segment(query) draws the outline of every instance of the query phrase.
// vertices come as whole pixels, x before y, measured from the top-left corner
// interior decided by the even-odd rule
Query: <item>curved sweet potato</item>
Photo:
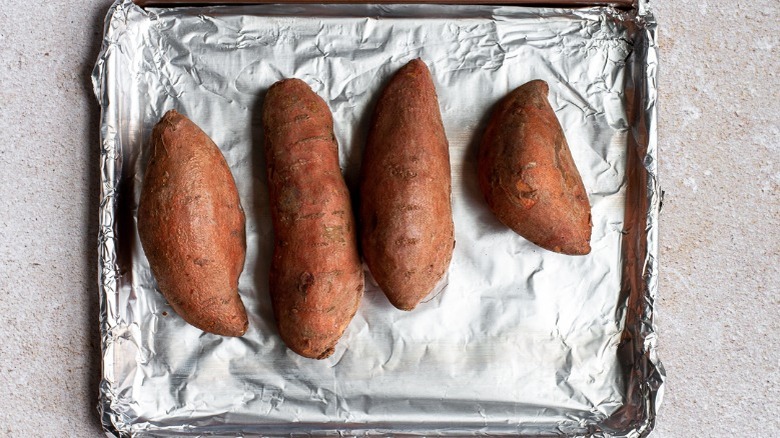
[[[573,160],[561,126],[547,99],[549,85],[541,80],[534,80],[519,87],[501,101],[492,115],[480,146],[478,169],[480,187],[490,208],[499,220],[519,234],[542,248],[569,255],[582,255],[590,253],[591,211],[584,185]]]
[[[151,156],[145,174],[138,210],[138,230],[143,248],[160,289],[176,313],[192,325],[205,331],[226,336],[241,336],[246,332],[248,325],[247,314],[238,292],[238,280],[244,265],[245,253],[245,218],[233,177],[227,164],[219,149],[201,129],[186,117],[171,109],[154,128],[151,139]]]

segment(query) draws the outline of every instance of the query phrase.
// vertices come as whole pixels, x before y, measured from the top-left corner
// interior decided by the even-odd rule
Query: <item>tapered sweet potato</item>
[[[246,332],[248,325],[247,314],[238,292],[238,280],[244,265],[245,253],[245,217],[233,177],[221,151],[202,130],[185,116],[171,110],[156,124],[151,137],[151,156],[145,174],[138,210],[138,231],[143,248],[160,289],[174,310],[188,323],[207,332],[228,336],[241,336]]]
[[[349,193],[339,167],[338,146],[333,130],[333,119],[327,104],[299,79],[288,79],[277,82],[270,88],[264,101],[263,118],[269,191],[275,239],[270,276],[270,291],[275,318],[282,339],[290,349],[305,357],[322,359],[332,355],[336,344],[356,312],[364,290],[364,279],[356,241],[356,231]]]
[[[542,248],[569,255],[582,255],[590,253],[591,211],[584,185],[575,165],[561,126],[547,99],[549,85],[541,80],[534,80],[519,87],[501,101],[492,115],[480,146],[478,168],[479,184],[490,208],[499,220],[519,234]]]
[[[451,181],[449,152],[433,80],[427,67],[422,60],[416,58],[396,73],[382,93],[375,110],[364,154],[360,182],[361,241],[364,258],[373,276],[392,304],[401,310],[412,310],[434,288],[446,271],[450,263],[455,243],[451,204]]]

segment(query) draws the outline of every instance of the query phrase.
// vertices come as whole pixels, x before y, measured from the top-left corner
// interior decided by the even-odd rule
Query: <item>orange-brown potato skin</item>
[[[417,59],[400,68],[382,92],[374,113],[363,158],[360,183],[361,244],[365,261],[377,283],[394,306],[403,310],[412,310],[429,294],[443,276],[450,263],[455,243],[451,204],[451,181],[449,151],[432,76],[423,60]]]
[[[270,87],[264,102],[263,115],[268,181],[275,240],[270,276],[270,292],[276,321],[282,339],[291,350],[307,358],[323,359],[333,354],[335,346],[356,312],[364,290],[364,279],[357,247],[355,224],[348,190],[339,167],[338,146],[333,130],[333,119],[327,104],[299,79],[285,79]]]
[[[479,150],[478,174],[480,187],[490,208],[499,220],[520,235],[539,246],[554,252],[572,255],[582,255],[590,253],[591,221],[591,210],[581,177],[575,165],[561,126],[548,100],[548,84],[541,80],[534,80],[523,85],[512,92],[499,103],[491,116]]]
[[[247,314],[238,292],[238,280],[243,268],[245,256],[245,218],[233,176],[219,148],[198,126],[174,110],[167,112],[154,128],[151,138],[151,156],[145,173],[138,211],[138,231],[143,248],[160,290],[176,313],[190,324],[204,331],[225,336],[241,336],[246,332],[248,325]]]

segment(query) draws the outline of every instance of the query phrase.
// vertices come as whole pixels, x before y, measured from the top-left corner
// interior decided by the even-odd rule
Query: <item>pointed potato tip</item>
[[[390,296],[388,298],[392,305],[398,309],[404,311],[411,311],[415,309],[419,304],[424,296],[419,299],[399,298],[390,299]]]
[[[566,243],[562,245],[546,245],[536,244],[539,246],[550,251],[565,255],[576,256],[588,255],[591,251],[591,247],[588,240],[582,240],[582,241]]]
[[[247,333],[247,327],[245,327],[240,329],[228,328],[224,330],[217,330],[210,332],[218,335],[228,337],[240,337]]]
[[[175,131],[180,125],[185,124],[190,124],[198,126],[186,116],[180,113],[176,109],[172,109],[167,111],[155,126],[155,129],[160,129],[164,130],[169,128]]]
[[[206,332],[222,336],[231,337],[240,337],[247,333],[249,323],[245,314],[243,315],[238,315],[237,319],[232,319],[225,321],[218,321],[210,327],[200,328]]]
[[[563,253],[567,255],[578,256],[588,255],[591,251],[591,247],[588,241],[583,243],[569,247],[564,249]]]
[[[413,311],[417,306],[416,304],[414,305],[409,306],[405,306],[399,305],[400,306],[395,306],[397,309],[402,311],[409,312]]]
[[[331,346],[318,355],[317,355],[316,359],[318,360],[322,360],[331,356],[335,351],[335,346]]]
[[[402,70],[409,72],[429,72],[428,66],[422,59],[418,57],[410,61],[402,67]]]
[[[285,342],[288,348],[295,353],[301,356],[309,359],[322,360],[332,356],[335,351],[335,342],[325,347],[313,348],[303,348],[293,347],[292,344]]]
[[[541,79],[536,79],[523,84],[518,88],[526,88],[545,95],[546,97],[549,93],[549,86],[547,82]]]
[[[249,324],[248,318],[245,307],[238,293],[237,293],[227,307],[218,312],[213,312],[214,309],[198,312],[185,312],[180,309],[174,308],[188,323],[206,332],[222,336],[233,337],[241,337],[247,332]]]
[[[226,336],[229,336],[240,337],[246,334],[247,333],[249,324],[248,319],[245,314],[244,316],[242,325],[238,326],[235,327],[235,330],[231,330]],[[233,327],[230,328],[233,329]]]
[[[187,117],[178,112],[176,109],[171,109],[166,112],[161,119],[161,121],[164,120],[169,121],[182,119],[186,119]]]

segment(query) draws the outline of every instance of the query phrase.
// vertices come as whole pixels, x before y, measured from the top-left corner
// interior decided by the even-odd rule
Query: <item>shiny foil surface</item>
[[[92,77],[102,111],[101,197],[99,247],[103,370],[98,411],[108,436],[125,436],[454,435],[498,435],[640,437],[651,431],[663,391],[664,371],[657,357],[653,316],[657,284],[657,224],[661,195],[657,182],[655,21],[644,3],[631,12],[605,7],[570,9],[485,6],[381,5],[254,5],[141,9],[128,0],[118,0],[107,13],[103,47]],[[394,309],[367,273],[367,289],[358,312],[331,357],[321,361],[302,358],[284,347],[275,328],[267,284],[272,240],[260,113],[265,92],[276,80],[294,76],[307,82],[328,104],[333,112],[342,168],[351,191],[355,191],[369,119],[381,88],[396,70],[417,56],[425,60],[433,76],[450,145],[456,246],[447,277],[437,293],[411,313]],[[136,214],[153,125],[171,108],[189,116],[219,145],[235,177],[247,219],[247,257],[239,288],[251,320],[245,337],[228,338],[202,333],[177,316],[157,289],[137,234]],[[550,101],[562,125],[591,201],[593,222],[592,253],[581,257],[560,255],[538,248],[499,223],[488,209],[479,190],[476,175],[477,148],[492,106],[511,90],[535,78],[549,82]]]

